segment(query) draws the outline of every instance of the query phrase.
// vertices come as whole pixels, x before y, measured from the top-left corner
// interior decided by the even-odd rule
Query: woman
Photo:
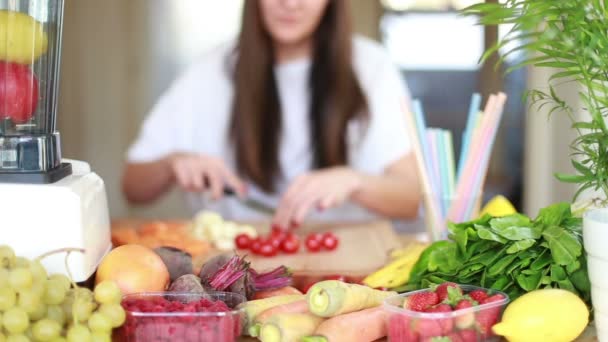
[[[352,35],[350,24],[349,1],[333,0],[250,0],[244,2],[243,22],[238,42],[224,45],[210,52],[180,78],[160,100],[146,120],[139,137],[129,151],[123,182],[124,195],[133,203],[147,203],[153,201],[176,185],[185,191],[194,210],[205,207],[235,220],[259,220],[263,215],[242,204],[242,199],[250,198],[276,208],[272,223],[283,228],[297,226],[306,218],[343,220],[370,219],[378,215],[394,218],[416,217],[420,193],[401,106],[409,102],[407,89],[387,57],[375,43]],[[225,188],[231,188],[240,198],[222,198]]]

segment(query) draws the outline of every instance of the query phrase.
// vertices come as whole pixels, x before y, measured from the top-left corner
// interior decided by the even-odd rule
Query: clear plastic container
[[[113,340],[123,342],[143,342],[166,341],[195,342],[201,341],[216,342],[232,342],[237,340],[241,335],[245,317],[244,309],[235,309],[240,304],[246,302],[246,298],[239,294],[223,292],[212,292],[204,294],[198,294],[175,292],[157,292],[155,293],[144,293],[128,295],[123,298],[123,302],[130,299],[136,299],[151,300],[163,298],[169,301],[178,301],[185,303],[207,299],[211,301],[222,301],[233,310],[224,312],[139,312],[126,310],[126,322],[116,333]]]
[[[402,308],[404,301],[409,297],[417,293],[429,291],[429,289],[410,292],[388,298],[384,302],[384,308],[387,313],[388,342],[405,342],[432,341],[434,337],[444,337],[451,338],[451,341],[460,341],[473,342],[498,340],[489,329],[487,334],[483,334],[481,324],[490,327],[499,322],[503,311],[509,301],[508,296],[502,292],[469,285],[459,285],[465,294],[475,290],[482,290],[491,295],[500,294],[504,296],[502,300],[486,304],[482,304],[466,309],[442,313],[428,313],[414,311]]]

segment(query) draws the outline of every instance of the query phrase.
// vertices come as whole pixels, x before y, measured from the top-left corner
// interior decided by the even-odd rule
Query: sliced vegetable
[[[313,334],[317,327],[322,323],[324,319],[312,314],[293,313],[287,314],[275,315],[266,323],[261,327],[259,339],[263,342],[299,342],[304,337]]]
[[[264,311],[276,306],[293,302],[304,299],[306,297],[303,295],[289,295],[285,296],[279,296],[258,300],[249,301],[242,304],[237,307],[240,308],[244,308],[246,317],[246,321],[245,332],[247,332],[254,323],[257,316]]]
[[[302,342],[368,342],[378,340],[386,336],[387,332],[385,321],[386,319],[386,313],[382,307],[376,307],[333,317],[321,323],[315,332],[314,336],[309,336],[302,339]]]
[[[383,300],[388,297],[397,294],[394,292],[382,291],[372,289],[366,286],[355,284],[348,284],[340,281],[330,280],[322,281],[312,286],[307,293],[307,298],[310,312],[322,317],[330,317],[374,307],[381,305]]]
[[[273,316],[281,314],[298,313],[308,313],[308,305],[306,300],[304,299],[293,302],[276,306],[264,311],[255,318],[255,323],[250,327],[248,332],[250,336],[255,337],[259,336],[260,330],[263,324],[267,323]]]

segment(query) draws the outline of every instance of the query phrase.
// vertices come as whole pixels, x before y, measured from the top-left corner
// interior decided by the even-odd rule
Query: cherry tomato
[[[267,241],[268,242],[275,248],[278,249],[281,245],[284,240],[278,237],[272,236],[270,236]]]
[[[252,240],[250,236],[246,234],[238,234],[235,239],[235,243],[238,249],[247,249],[250,247]]]
[[[337,237],[333,234],[328,232],[324,234],[322,240],[322,244],[323,248],[324,248],[331,251],[336,249],[339,243],[339,241]]]
[[[251,241],[250,245],[250,249],[252,253],[257,254],[261,254],[261,249],[263,242],[261,238],[259,237]]]
[[[269,242],[262,243],[260,250],[260,254],[266,257],[269,257],[276,256],[278,252],[278,249],[274,247],[274,245],[268,241]]]
[[[308,235],[305,241],[306,248],[311,252],[316,252],[320,251],[321,247],[322,247],[321,242],[322,241],[318,238],[317,234],[311,234],[309,235]]]
[[[281,242],[281,250],[286,253],[289,254],[293,254],[297,253],[300,247],[300,242],[298,238],[294,235],[293,235]]]
[[[308,283],[301,288],[301,292],[304,294],[306,294],[311,287],[315,284],[315,282],[311,282],[309,283]]]

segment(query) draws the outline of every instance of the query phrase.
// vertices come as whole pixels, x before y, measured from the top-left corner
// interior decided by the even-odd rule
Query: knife
[[[254,199],[248,198],[243,199],[239,198],[233,189],[226,187],[224,190],[224,195],[228,196],[232,196],[236,198],[240,203],[249,208],[254,210],[268,215],[273,216],[276,210],[276,209],[269,206],[261,202]]]

